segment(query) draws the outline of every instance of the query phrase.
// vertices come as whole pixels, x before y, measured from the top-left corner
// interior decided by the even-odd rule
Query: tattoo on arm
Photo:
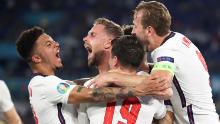
[[[91,95],[92,93],[92,95],[96,101],[115,101],[117,99],[124,99],[129,97],[133,97],[134,96],[132,91],[131,88],[117,88],[109,87],[105,87],[103,88],[95,88],[93,89]]]
[[[116,98],[113,91],[111,90],[113,89],[107,88],[94,88],[92,91],[92,95],[96,101],[115,101],[116,99]]]
[[[128,90],[122,88],[121,91],[120,90],[118,94],[116,94],[116,98],[119,99],[124,99],[130,97],[134,97],[133,92],[132,91],[128,89]]]
[[[79,86],[77,90],[77,92],[81,92],[81,91],[84,87],[83,86]]]

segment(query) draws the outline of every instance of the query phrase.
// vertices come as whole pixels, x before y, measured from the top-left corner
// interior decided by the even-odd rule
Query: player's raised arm
[[[112,87],[94,88],[87,88],[83,86],[77,86],[73,88],[69,95],[68,99],[68,103],[75,103],[92,102],[108,102],[115,101],[117,99],[123,99],[137,95],[134,88],[132,87],[126,87],[118,88]]]
[[[108,72],[100,74],[93,79],[95,80],[92,80],[89,86],[92,85],[94,85],[96,87],[103,87],[108,86],[114,84],[112,85],[121,86],[137,86],[135,85],[139,84],[148,77],[144,76],[130,75],[120,73],[116,72]]]
[[[154,74],[151,78],[151,76],[131,76],[129,75],[112,72],[105,73],[98,76],[93,80],[91,86],[92,84],[96,87],[100,87],[107,86],[111,84],[114,84],[118,86],[135,86],[136,92],[139,95],[137,96],[152,95],[157,95],[163,99],[164,96],[164,99],[168,99],[172,94],[166,92],[168,91],[165,91],[171,87],[171,85],[172,84],[168,83],[167,78],[163,73],[158,71],[159,72],[158,74]],[[161,75],[163,74],[164,76],[162,77]]]
[[[151,72],[151,78],[160,78],[158,77],[162,78],[164,83],[167,83],[165,84],[169,86],[173,85],[171,84],[173,79],[175,68],[175,67],[174,63],[167,61],[161,61],[163,62],[159,62],[155,63],[155,64]],[[171,87],[165,90],[160,91],[162,92],[157,92],[156,94],[157,98],[161,99],[165,99],[165,100],[170,98],[173,94],[172,88]]]

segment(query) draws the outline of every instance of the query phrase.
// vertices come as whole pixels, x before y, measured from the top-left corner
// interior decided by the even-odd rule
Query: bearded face
[[[95,24],[88,33],[86,37],[84,37],[84,46],[86,49],[88,53],[88,65],[91,66],[99,66],[103,60],[104,56],[104,50],[105,52],[104,44],[108,39],[109,41],[109,37],[105,30],[105,26],[101,24]]]
[[[135,13],[134,16],[133,22],[134,26],[133,27],[132,34],[136,36],[138,40],[142,42],[146,47],[147,52],[148,51],[152,51],[154,49],[150,48],[152,47],[152,42],[150,42],[150,40],[146,33],[148,29],[143,27],[141,20],[142,20],[142,11],[139,11]]]
[[[92,54],[94,55],[89,55],[92,57],[88,57],[88,65],[89,67],[93,66],[97,66],[100,65],[101,61],[102,63],[104,51],[100,50],[101,51],[98,51],[94,53]]]

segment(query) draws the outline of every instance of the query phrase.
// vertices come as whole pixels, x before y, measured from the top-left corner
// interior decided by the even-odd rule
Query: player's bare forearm
[[[139,83],[141,84],[135,86],[134,89],[134,91],[132,91],[136,94],[134,95],[140,96],[153,95],[161,97],[163,96],[167,98],[168,95],[171,96],[165,92],[163,91],[165,91],[172,86],[167,84],[163,78],[149,78],[147,79],[146,77],[146,79],[141,82],[143,83]]]
[[[91,93],[91,94],[97,102],[98,101],[107,101],[105,100],[115,101],[117,99],[123,99],[134,96],[132,89],[133,88],[127,87],[116,88],[114,87],[104,87],[102,88],[94,88]]]
[[[130,76],[132,75],[124,75],[122,74],[121,76],[117,77],[115,77],[115,82],[114,80],[115,84],[115,85],[122,86],[131,86],[129,87],[134,86],[135,86],[141,83],[144,79],[149,78],[146,76],[134,75]]]
[[[4,116],[6,120],[9,124],[22,124],[21,118],[19,116],[16,111],[14,107],[12,108],[8,111],[3,113]]]
[[[106,76],[107,73],[103,75],[101,75],[95,78],[96,79],[92,81],[96,82],[94,84],[95,87],[101,87],[106,86],[106,82],[109,82],[107,81],[114,82],[115,85],[123,87],[123,86],[128,87],[134,87],[134,89],[133,93],[137,94],[135,95],[137,96],[154,95],[162,97],[162,99],[166,99],[170,98],[170,94],[167,94],[166,90],[171,87],[171,83],[167,82],[167,78],[161,77],[160,76],[162,75],[144,76],[132,76],[118,73],[114,73],[110,72],[112,73],[108,73],[108,76]],[[111,81],[110,81],[110,75],[113,77]],[[104,79],[109,78],[106,80]],[[119,76],[116,76],[117,75]],[[104,80],[106,81],[103,81]]]
[[[167,71],[162,70],[159,70],[152,72],[149,78],[149,80],[159,80],[160,83],[164,85],[159,86],[161,87],[156,88],[157,90],[152,91],[153,94],[159,98],[164,100],[169,99],[170,99],[170,98],[173,94],[172,87],[171,89],[172,85],[173,75]]]
[[[93,81],[94,85],[97,87],[103,87],[111,85],[122,86],[122,87],[125,86],[129,87],[138,85],[139,84],[146,78],[148,77],[145,76],[129,75],[116,72],[109,72],[107,73],[101,74],[96,77]]]
[[[154,95],[154,98],[156,98],[160,100],[169,100],[172,95],[173,95],[173,91],[172,88],[169,88],[165,90],[159,91],[156,93],[158,95]]]
[[[123,99],[134,96],[134,92],[133,94],[134,89],[131,87],[124,87],[120,88],[112,87],[94,88],[93,89],[84,87],[82,86],[76,86],[71,92],[69,96],[68,102],[71,103],[76,103],[93,102],[109,102],[116,101],[116,99]]]
[[[124,99],[133,96],[138,96],[155,95],[164,97],[165,100],[171,96],[167,97],[168,95],[163,91],[171,87],[172,86],[167,84],[170,84],[166,82],[165,83],[163,78],[157,77],[155,76],[154,78],[150,77],[151,78],[146,78],[146,76],[134,76],[133,80],[130,82],[135,81],[133,82],[138,81],[136,77],[140,77],[139,81],[140,80],[138,85],[134,85],[133,87],[106,87],[96,88],[92,89],[81,86],[76,86],[72,91],[69,96],[69,100],[68,98],[69,103],[74,103],[93,102],[109,102],[114,101],[117,99]],[[127,80],[129,79],[124,77],[124,80],[121,81],[129,81]]]

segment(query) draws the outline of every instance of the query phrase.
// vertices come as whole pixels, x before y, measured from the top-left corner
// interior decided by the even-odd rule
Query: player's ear
[[[145,28],[145,32],[147,36],[151,36],[155,31],[153,27],[151,26],[147,26],[149,27]]]
[[[107,49],[111,48],[111,43],[112,39],[107,40],[104,44],[104,48]]]
[[[35,54],[33,56],[32,54],[31,60],[32,62],[37,63],[41,62],[41,57],[39,55]]]
[[[115,55],[113,58],[113,66],[116,67],[119,65],[119,61],[117,57]]]

